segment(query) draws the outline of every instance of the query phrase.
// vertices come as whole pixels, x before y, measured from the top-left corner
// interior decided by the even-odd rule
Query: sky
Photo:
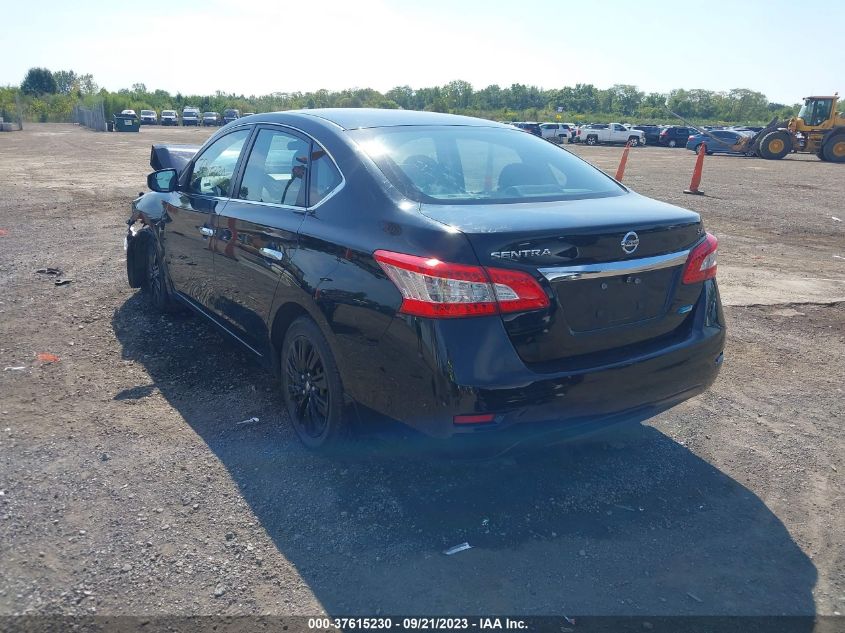
[[[0,85],[18,85],[31,66],[93,74],[98,85],[114,91],[141,82],[148,88],[188,94],[234,93],[248,96],[282,92],[369,87],[384,92],[397,85],[427,87],[462,78],[478,89],[494,83],[504,87],[516,82],[549,89],[589,82],[603,89],[615,84],[633,84],[645,92],[666,92],[675,88],[697,88],[720,91],[746,87],[766,94],[771,101],[793,105],[806,95],[845,91],[845,74],[841,70],[842,40],[835,37],[802,38],[791,26],[802,5],[778,0],[712,1],[705,3],[661,0],[569,2],[562,0],[526,0],[498,3],[494,0],[303,0],[297,3],[284,0],[152,0],[147,2],[39,0],[4,4],[0,34]],[[845,2],[816,4],[811,18],[815,24],[845,24]]]

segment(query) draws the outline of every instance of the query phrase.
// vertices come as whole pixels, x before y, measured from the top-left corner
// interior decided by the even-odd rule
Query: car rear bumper
[[[434,438],[506,430],[545,434],[551,430],[584,432],[621,421],[646,419],[700,393],[713,383],[721,366],[725,333],[716,283],[706,281],[700,299],[682,336],[676,337],[656,348],[621,357],[605,364],[581,369],[535,372],[518,358],[499,317],[450,320],[432,320],[398,317],[384,336],[381,353],[369,357],[372,361],[387,355],[408,361],[382,368],[381,381],[383,398],[365,404]],[[474,424],[455,424],[454,415],[492,414],[494,421]]]

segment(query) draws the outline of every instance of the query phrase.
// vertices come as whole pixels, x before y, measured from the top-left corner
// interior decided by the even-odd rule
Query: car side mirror
[[[175,169],[170,168],[156,171],[148,175],[147,182],[149,189],[156,192],[167,193],[175,191],[177,187],[178,173]]]

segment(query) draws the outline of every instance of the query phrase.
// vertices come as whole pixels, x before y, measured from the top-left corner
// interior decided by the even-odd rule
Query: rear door
[[[310,140],[291,128],[275,126],[261,126],[257,130],[246,158],[236,193],[219,214],[216,234],[219,247],[215,252],[213,312],[245,342],[262,355],[269,351],[268,318],[278,283],[284,277],[294,280],[298,275],[294,263],[297,251],[297,233],[305,215]]]
[[[171,196],[171,200],[178,201],[178,205],[168,202],[166,206],[167,221],[163,235],[165,260],[176,291],[205,307],[209,305],[212,290],[213,260],[216,215],[226,204],[231,194],[231,184],[240,158],[241,152],[250,133],[249,129],[241,129],[222,136],[202,151],[181,175],[178,196]]]

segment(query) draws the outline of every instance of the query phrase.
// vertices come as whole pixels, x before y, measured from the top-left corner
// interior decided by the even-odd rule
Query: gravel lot
[[[720,240],[720,281],[730,330],[723,372],[711,391],[644,424],[604,440],[488,459],[435,457],[370,437],[350,456],[327,458],[303,450],[284,417],[274,379],[198,317],[157,315],[125,282],[122,238],[130,201],[145,185],[151,142],[201,142],[210,132],[203,129],[143,128],[140,134],[98,134],[69,125],[43,124],[0,136],[0,368],[0,388],[0,614],[494,614],[833,614],[845,610],[842,423],[845,418],[845,222],[845,177],[845,167],[798,155],[779,162],[716,156],[706,158],[702,197],[684,196],[695,159],[691,151],[648,147],[631,150],[625,182],[640,193],[695,209]],[[613,174],[622,148],[569,148]],[[447,558],[441,550],[466,540],[475,548]],[[60,267],[66,286],[35,270]],[[58,361],[37,360],[38,353],[56,354]],[[236,425],[256,415],[258,424]]]

